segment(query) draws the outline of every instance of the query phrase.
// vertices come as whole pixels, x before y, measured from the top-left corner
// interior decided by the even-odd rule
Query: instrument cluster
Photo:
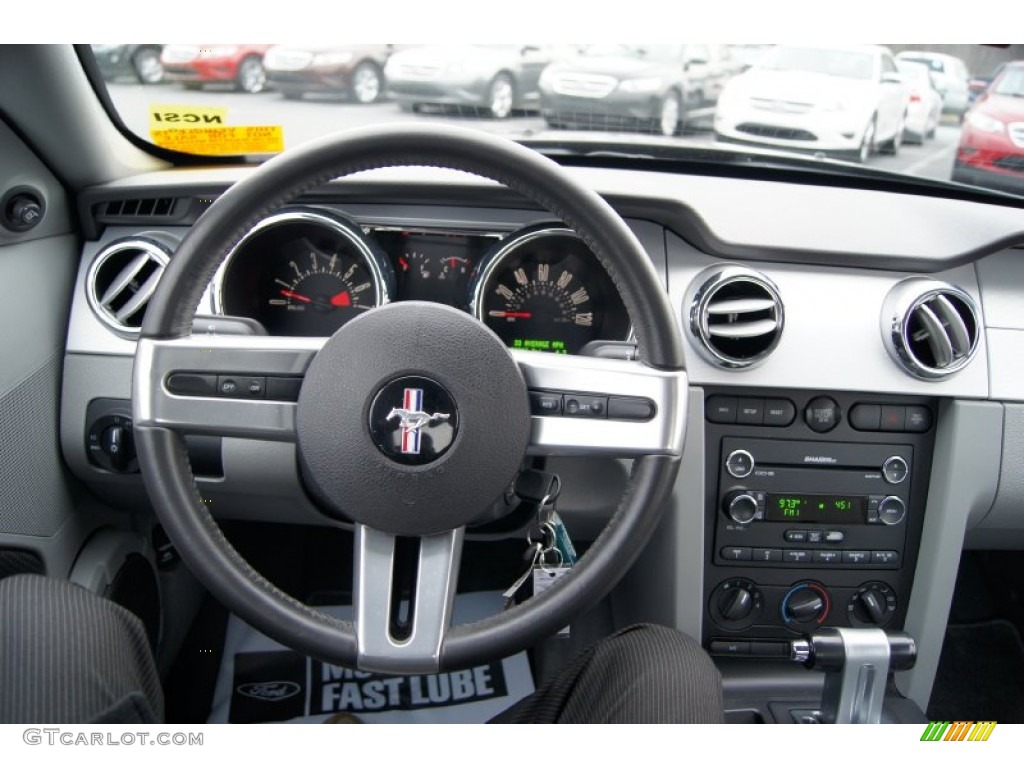
[[[216,312],[251,318],[261,323],[272,336],[329,336],[357,315],[391,301],[425,301],[441,303],[470,312],[495,332],[509,347],[574,355],[592,340],[626,340],[631,334],[630,320],[618,291],[590,249],[570,230],[561,225],[537,225],[503,235],[392,227],[365,228],[331,210],[293,207],[262,220],[237,244],[217,274],[213,290]]]

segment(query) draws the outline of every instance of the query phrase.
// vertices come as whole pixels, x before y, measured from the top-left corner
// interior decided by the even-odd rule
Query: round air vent
[[[944,378],[964,368],[975,355],[980,333],[980,324],[976,304],[968,292],[949,284],[925,278],[911,278],[900,283],[890,291],[883,306],[882,329],[885,346],[894,360],[910,374],[921,379],[932,380]]]
[[[91,308],[103,322],[121,335],[136,336],[141,326],[145,310],[172,253],[170,246],[150,237],[135,236],[112,241],[97,254],[87,275],[87,295]]]
[[[692,297],[689,303],[690,330],[702,355],[715,365],[728,368],[743,368],[763,360],[778,344],[783,330],[784,310],[776,286],[763,274],[741,267],[731,266],[714,268],[699,275],[693,284]]]

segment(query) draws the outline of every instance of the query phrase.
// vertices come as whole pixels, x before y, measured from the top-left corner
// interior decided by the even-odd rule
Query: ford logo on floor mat
[[[248,683],[237,687],[237,692],[248,697],[260,700],[273,702],[287,699],[299,693],[301,689],[298,684],[287,681],[276,681],[272,682]]]

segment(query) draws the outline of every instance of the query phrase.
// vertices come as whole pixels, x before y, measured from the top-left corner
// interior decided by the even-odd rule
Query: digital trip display
[[[861,524],[865,522],[866,496],[851,496],[808,494],[768,494],[765,507],[765,520],[772,522],[797,522],[846,524]]]

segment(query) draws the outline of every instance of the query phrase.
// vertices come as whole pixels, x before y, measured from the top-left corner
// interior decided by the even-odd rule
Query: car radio
[[[840,568],[856,568],[861,566],[896,567],[901,563],[913,451],[911,445],[830,443],[761,439],[725,438],[722,442],[719,511],[717,518],[714,562],[740,561],[763,566],[783,565],[801,567],[817,565]]]
[[[933,437],[932,402],[889,396],[877,403],[855,394],[785,391],[757,392],[765,404],[762,421],[750,424],[745,407],[762,402],[748,393],[736,397],[737,408],[729,410],[733,396],[728,390],[708,393],[706,432],[707,447],[705,609],[703,640],[713,655],[773,657],[784,653],[787,639],[823,626],[871,626],[899,629],[904,619],[922,527]],[[870,407],[895,416],[890,420],[867,424],[859,417]],[[784,419],[768,418],[775,403],[788,405]]]

